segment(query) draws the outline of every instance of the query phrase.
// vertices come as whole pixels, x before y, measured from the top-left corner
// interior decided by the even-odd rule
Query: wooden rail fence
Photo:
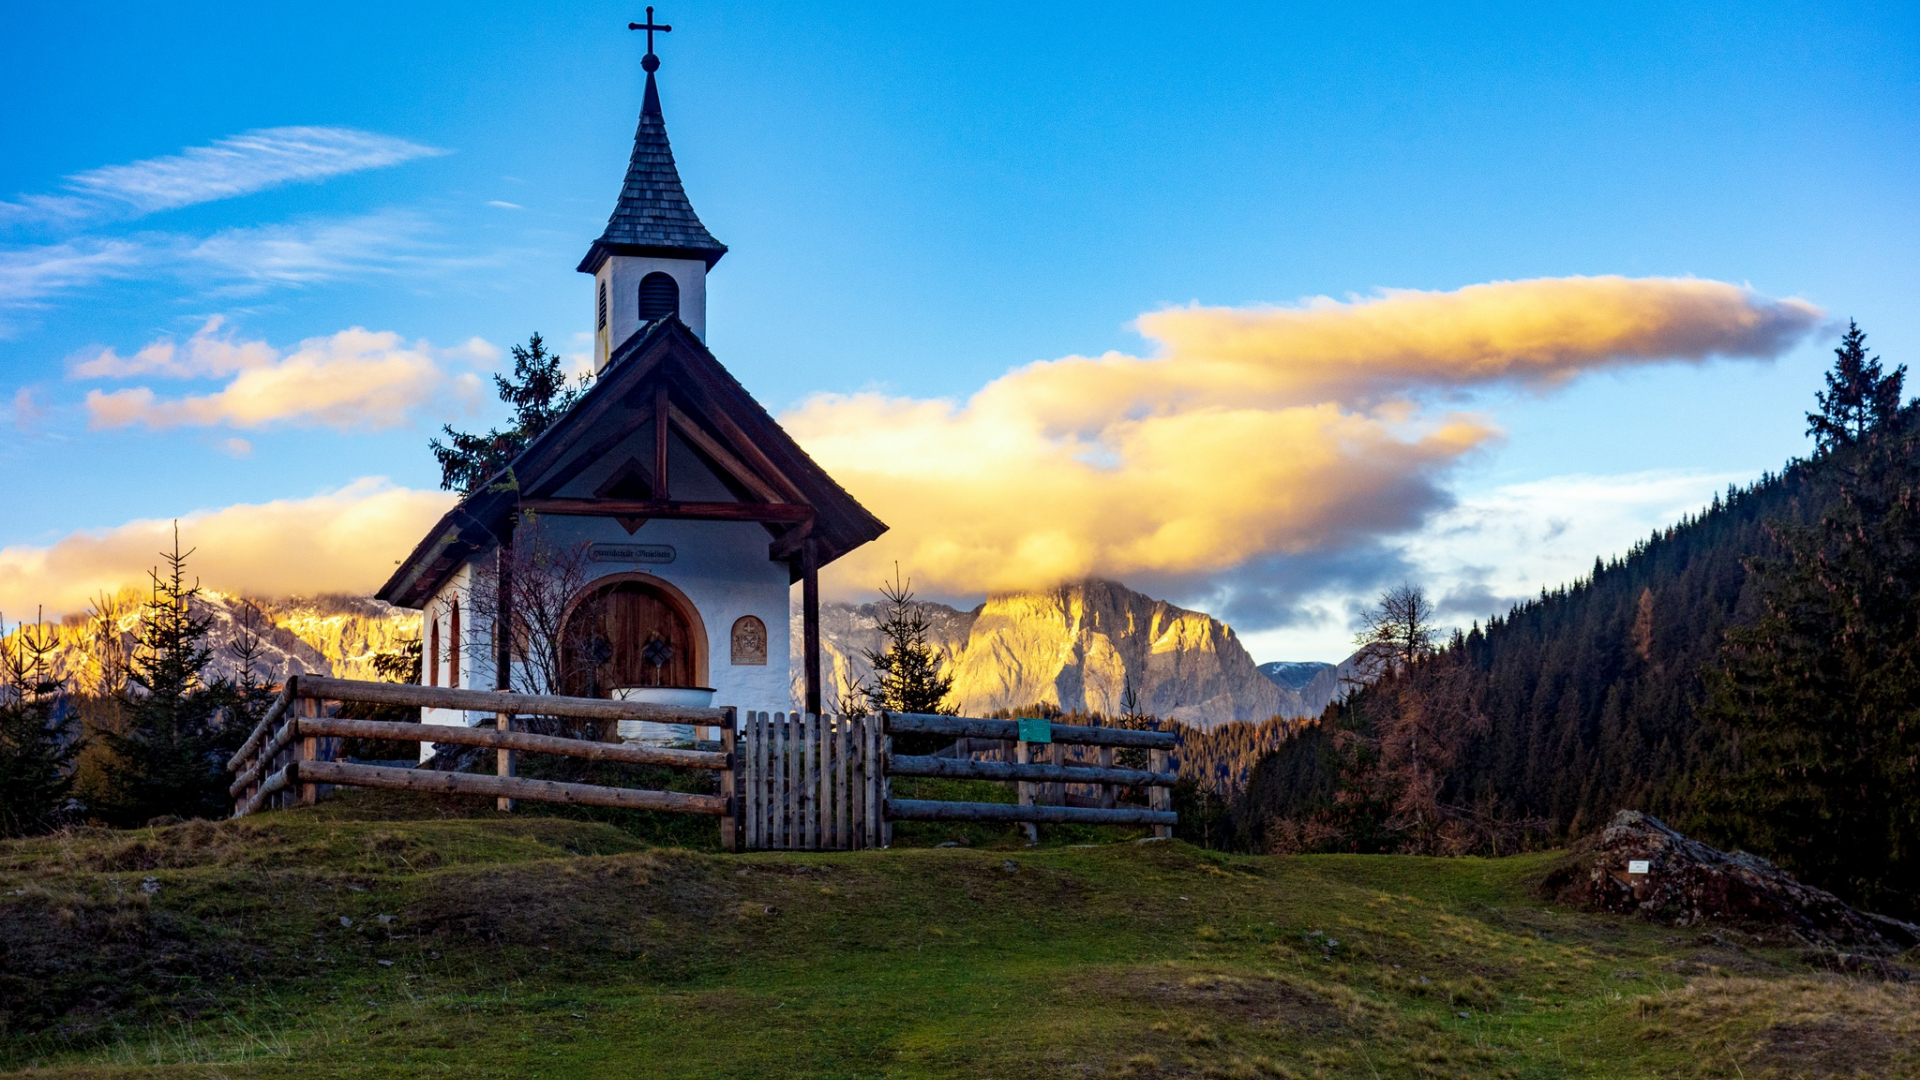
[[[495,797],[501,809],[510,809],[516,799],[712,815],[721,818],[723,848],[736,847],[733,789],[736,774],[734,717],[728,708],[684,708],[629,702],[367,682],[307,675],[290,677],[246,742],[229,762],[236,818],[291,801],[313,804],[323,784]],[[553,754],[591,760],[665,765],[718,771],[721,794],[705,795],[534,780],[515,776],[515,755],[522,752]],[[510,730],[515,716],[550,716],[579,719],[648,721],[715,726],[722,732],[719,752],[631,745],[547,736]],[[478,746],[496,750],[496,775],[432,771],[335,761],[322,742],[358,738]],[[494,713],[495,728],[384,722],[308,715],[321,700],[456,709]]]
[[[756,712],[737,717],[733,708],[685,708],[630,702],[368,682],[303,675],[290,678],[229,765],[236,818],[275,806],[314,803],[322,784],[494,797],[503,810],[519,799],[718,816],[725,850],[848,850],[888,846],[895,820],[1020,822],[1032,840],[1040,823],[1146,825],[1168,838],[1177,818],[1171,807],[1173,733],[1019,720],[885,713],[865,717]],[[720,794],[707,795],[532,780],[514,775],[519,752],[717,771]],[[528,716],[717,726],[721,735],[719,751],[655,747],[557,737],[512,730],[513,718]],[[496,751],[495,776],[332,761],[341,742],[351,738],[477,746]],[[451,709],[494,714],[493,728],[346,719],[319,715],[322,700]],[[893,776],[984,780],[1016,784],[1016,803],[995,803],[893,798]],[[896,734],[934,735],[959,740],[953,756],[895,754],[891,748]],[[1013,761],[976,760],[964,750],[974,739],[1011,747]],[[1147,769],[1114,766],[1116,749],[1147,750]],[[1069,762],[1062,751],[1066,745],[1093,748],[1097,760]],[[1127,792],[1145,792],[1145,806],[1120,802]],[[1094,790],[1093,796],[1071,794],[1069,784]]]
[[[1007,781],[1017,783],[1017,804],[895,799],[886,797],[886,816],[891,820],[998,821],[1023,823],[1030,840],[1037,838],[1037,824],[1050,823],[1151,825],[1157,837],[1168,838],[1178,817],[1171,809],[1171,786],[1178,780],[1169,760],[1177,739],[1173,733],[1093,726],[1060,725],[1041,720],[996,720],[935,715],[884,713],[885,734],[928,734],[959,739],[991,739],[1013,743],[1013,762],[977,761],[971,759],[887,754],[886,771],[888,776],[926,776]],[[1114,748],[1146,749],[1150,758],[1147,770],[1113,768]],[[1068,783],[1096,785],[1100,793],[1096,806],[1071,805],[1064,789]],[[1068,745],[1098,747],[1098,765],[1066,765],[1061,750]],[[1119,789],[1145,788],[1148,801],[1145,807],[1119,804]],[[1034,749],[1048,746],[1052,762],[1034,762]]]

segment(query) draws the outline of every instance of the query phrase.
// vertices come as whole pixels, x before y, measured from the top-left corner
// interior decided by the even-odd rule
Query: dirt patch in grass
[[[1920,1070],[1920,988],[1833,976],[1766,980],[1740,977],[1695,979],[1677,996],[1641,999],[1638,1012],[1648,1021],[1647,1037],[1680,1037],[1692,1045],[1704,1075],[1834,1078],[1911,1076]]]
[[[74,891],[30,887],[0,903],[0,1034],[33,1034],[58,1026],[68,1037],[83,1035],[129,1007],[188,1019],[220,1004],[219,996],[237,981],[249,981],[265,951],[192,916],[158,908],[144,889],[153,881],[108,882],[103,889]]]
[[[1748,1061],[1766,1068],[1774,1068],[1797,1076],[1834,1077],[1851,1077],[1859,1075],[1886,1076],[1899,1047],[1897,1040],[1887,1032],[1871,1026],[1834,1020],[1778,1024],[1764,1030],[1761,1045],[1749,1056]]]
[[[1131,970],[1087,989],[1089,993],[1117,994],[1128,999],[1159,1008],[1199,1013],[1216,1022],[1239,1024],[1251,1027],[1283,1027],[1317,1033],[1356,1032],[1370,1028],[1376,1008],[1344,987],[1327,986],[1282,976],[1193,970],[1176,965]]]

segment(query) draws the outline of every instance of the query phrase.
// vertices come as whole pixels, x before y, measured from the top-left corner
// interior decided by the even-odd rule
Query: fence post
[[[738,780],[742,764],[737,754],[736,721],[737,714],[734,707],[728,706],[725,710],[724,724],[720,730],[721,751],[726,755],[725,767],[720,774],[720,795],[728,800],[726,812],[721,821],[721,846],[724,851],[735,853],[740,850],[741,830],[740,825],[743,815],[743,809]]]
[[[1169,788],[1159,785],[1154,785],[1149,788],[1150,794],[1149,804],[1152,809],[1164,811],[1171,809],[1171,792]],[[1168,751],[1161,749],[1150,750],[1150,769],[1155,772],[1169,772],[1170,756]],[[1172,826],[1157,825],[1153,827],[1155,837],[1161,839],[1171,839],[1173,834]]]
[[[302,736],[292,750],[292,759],[300,761],[313,761],[317,755],[317,736]],[[297,798],[300,805],[311,806],[317,803],[318,794],[316,785],[310,782],[302,782],[299,788]],[[310,711],[316,715],[319,711],[317,701],[306,700],[302,702],[302,713]],[[294,723],[296,718],[289,716],[283,722]]]
[[[299,742],[298,760],[303,763],[317,760],[319,739],[314,736],[303,736]],[[304,806],[314,806],[318,800],[318,785],[312,782],[303,780],[300,786],[300,803]]]
[[[297,788],[290,785],[275,796],[275,806],[279,809],[288,809],[307,802],[307,790],[304,784]],[[305,750],[304,739],[298,742],[290,741],[284,749],[275,756],[273,769],[277,770],[300,759]],[[300,707],[296,714],[283,717],[283,723],[292,723],[297,718],[317,717],[319,712],[319,700],[304,697],[299,703]]]
[[[504,749],[496,750],[496,774],[501,777],[513,777],[516,772],[516,752]],[[498,712],[495,717],[496,730],[504,733],[512,730],[512,714],[507,712]],[[515,799],[502,796],[496,799],[496,808],[502,812],[512,812],[515,807]],[[509,689],[500,689],[500,693],[511,693]]]
[[[1048,804],[1063,806],[1067,804],[1067,786],[1064,780],[1048,784]],[[1055,742],[1050,745],[1049,755],[1050,763],[1056,766],[1066,765],[1066,744]]]
[[[1035,806],[1035,783],[1028,781],[1017,781],[1018,804],[1022,806]],[[1014,758],[1017,764],[1031,764],[1031,745],[1025,741],[1016,741]],[[1037,825],[1031,822],[1022,823],[1021,828],[1030,844],[1037,844]]]
[[[1117,803],[1115,784],[1103,783],[1097,787],[1100,809],[1113,809]],[[1103,744],[1097,748],[1097,766],[1104,769],[1113,768],[1114,751],[1112,746]],[[1095,718],[1092,726],[1105,726],[1101,719]]]

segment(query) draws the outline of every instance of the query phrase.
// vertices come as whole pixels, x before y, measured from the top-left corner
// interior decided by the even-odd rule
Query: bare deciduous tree
[[[528,518],[517,531],[509,568],[512,616],[510,686],[516,692],[530,694],[564,694],[584,676],[590,677],[594,659],[587,631],[580,629],[598,620],[574,618],[580,596],[594,576],[589,543],[565,544],[547,535],[536,518]],[[499,609],[499,580],[492,567],[475,575],[465,601],[468,616],[459,646],[476,671],[491,667],[497,651],[493,614]],[[549,717],[528,717],[527,730],[592,737],[599,734],[584,727],[588,722]]]
[[[1404,583],[1382,592],[1375,609],[1361,616],[1362,628],[1355,638],[1358,649],[1355,660],[1361,681],[1372,681],[1389,674],[1409,671],[1433,653],[1437,630],[1433,624],[1434,608],[1419,585]]]

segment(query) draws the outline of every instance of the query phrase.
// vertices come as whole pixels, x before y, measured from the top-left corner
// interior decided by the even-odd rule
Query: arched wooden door
[[[593,589],[576,604],[569,615],[563,637],[563,671],[566,694],[601,698],[617,687],[691,687],[700,685],[696,633],[680,601],[645,581],[621,580]]]

